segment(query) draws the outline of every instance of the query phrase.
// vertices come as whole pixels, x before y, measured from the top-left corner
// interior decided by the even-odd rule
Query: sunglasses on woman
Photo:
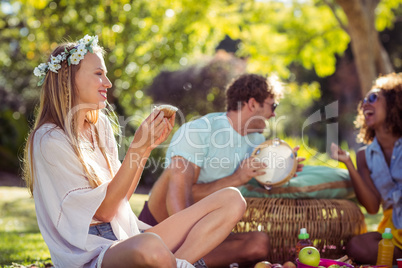
[[[374,93],[370,93],[368,96],[363,99],[362,104],[363,105],[367,103],[371,104],[375,103],[378,99],[379,95],[378,97],[378,92],[372,92]]]

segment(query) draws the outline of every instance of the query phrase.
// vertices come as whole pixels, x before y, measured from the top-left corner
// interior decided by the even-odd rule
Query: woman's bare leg
[[[354,237],[350,240],[346,246],[346,252],[356,263],[361,264],[375,264],[377,259],[378,249],[378,244],[382,238],[380,232],[369,232]],[[393,264],[396,265],[396,258],[402,258],[402,250],[396,246],[394,250],[393,260],[394,260]]]
[[[222,242],[226,238],[245,211],[246,205],[244,200],[236,189],[232,188],[228,188],[217,192],[207,197],[188,208],[170,217],[156,226],[146,231],[146,233],[135,236],[111,246],[106,252],[102,264],[102,268],[115,267],[176,267],[176,262],[175,258],[185,259],[192,263],[196,261],[206,254]]]
[[[229,234],[235,225],[243,215],[246,208],[246,203],[238,190],[234,188],[225,188],[208,196],[189,207],[171,216],[162,222],[146,231],[155,233],[160,236],[167,246],[174,254],[176,258],[185,259],[190,262],[193,263],[204,256],[222,242]]]
[[[151,233],[140,234],[118,243],[110,247],[105,253],[102,264],[102,268],[117,267],[121,268],[130,267],[154,267],[156,268],[161,267],[176,268],[176,260],[173,254],[164,243],[158,235]]]

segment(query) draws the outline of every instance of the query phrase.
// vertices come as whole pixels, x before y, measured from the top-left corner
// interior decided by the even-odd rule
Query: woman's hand
[[[293,151],[296,157],[297,163],[297,167],[296,172],[301,172],[303,170],[304,164],[301,163],[306,159],[303,157],[297,157],[297,152],[300,148],[300,146],[297,146],[293,148]],[[297,177],[297,173],[296,174],[295,172],[294,177]]]
[[[159,132],[160,134],[153,144],[150,145],[151,149],[153,149],[155,148],[166,140],[169,136],[173,128],[175,122],[175,118],[176,114],[172,114],[174,115],[168,119],[163,117],[163,113],[164,112],[160,111],[159,114],[162,114],[162,118],[163,120],[161,124],[158,125],[161,126],[162,124],[163,128]]]
[[[344,150],[343,150],[337,145],[333,143],[331,145],[331,155],[330,155],[332,159],[337,160],[343,163],[344,163],[350,160],[350,156],[348,152]]]
[[[131,146],[135,148],[144,148],[147,150],[152,150],[165,141],[171,132],[172,131],[175,119],[175,114],[170,119],[164,118],[164,112],[159,110],[154,110],[142,123],[136,132],[133,140]]]

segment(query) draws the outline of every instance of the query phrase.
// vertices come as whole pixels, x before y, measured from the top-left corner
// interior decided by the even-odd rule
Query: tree
[[[348,20],[348,25],[346,25],[338,18],[336,8],[333,3],[326,0],[327,5],[331,8],[340,25],[349,35],[351,39],[351,45],[359,77],[361,89],[361,94],[364,95],[371,89],[372,83],[380,74],[387,74],[393,72],[393,67],[387,53],[380,41],[378,32],[375,26],[376,18],[376,9],[380,1],[381,0],[356,1],[340,0],[336,0],[336,2],[342,9],[346,15]],[[398,1],[383,1],[388,3],[388,8],[393,7],[397,4],[399,4]]]
[[[319,76],[324,77],[330,75],[335,71],[336,55],[342,55],[350,41],[355,63],[358,71],[361,90],[361,95],[365,94],[371,87],[373,81],[378,75],[393,72],[392,64],[378,37],[378,32],[393,26],[395,17],[394,10],[398,8],[402,2],[401,0],[325,0],[299,1],[295,0],[290,4],[267,1],[255,2],[250,1],[240,6],[242,17],[239,23],[241,30],[231,30],[230,37],[242,39],[243,44],[241,53],[250,55],[252,63],[258,70],[263,69],[279,72],[283,78],[292,80],[292,75],[287,67],[292,63],[296,62],[308,69],[314,69]]]

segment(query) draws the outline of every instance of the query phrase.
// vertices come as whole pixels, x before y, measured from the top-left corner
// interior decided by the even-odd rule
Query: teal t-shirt
[[[250,156],[254,148],[266,140],[261,133],[253,133],[243,136],[233,129],[227,117],[226,113],[211,113],[200,118],[182,125],[174,135],[167,151],[166,158],[166,167],[170,164],[172,156],[180,156],[195,164],[201,168],[198,183],[208,183],[233,174],[241,162]]]

